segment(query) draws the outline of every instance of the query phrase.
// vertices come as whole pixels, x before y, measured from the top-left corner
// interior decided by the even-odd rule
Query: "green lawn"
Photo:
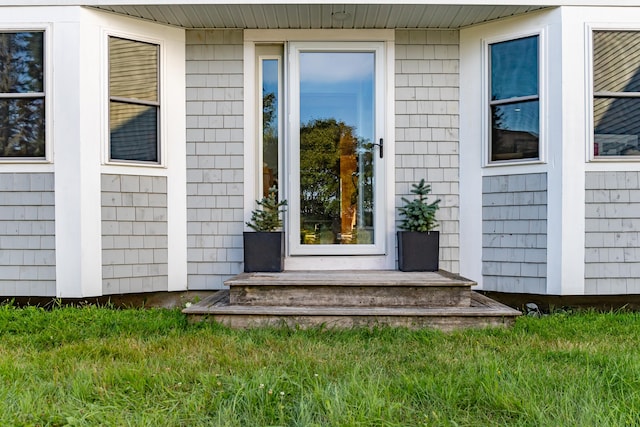
[[[328,330],[257,329],[237,332],[215,324],[189,324],[178,310],[114,310],[96,307],[43,309],[0,306],[0,426],[9,425],[210,426],[505,426],[619,426],[640,424],[640,313],[606,313],[556,314],[539,318],[521,317],[513,329],[444,333],[427,330],[382,329]]]

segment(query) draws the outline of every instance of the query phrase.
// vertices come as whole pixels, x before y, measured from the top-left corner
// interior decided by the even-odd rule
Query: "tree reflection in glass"
[[[300,59],[300,216],[301,231],[300,240],[302,244],[373,244],[374,204],[374,162],[372,154],[374,130],[374,52],[302,52]]]

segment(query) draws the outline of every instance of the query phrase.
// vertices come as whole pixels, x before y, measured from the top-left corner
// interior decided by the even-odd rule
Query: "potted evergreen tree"
[[[267,195],[260,200],[255,200],[260,209],[253,210],[250,222],[245,223],[255,232],[243,232],[244,248],[244,272],[281,272],[284,268],[284,233],[282,229],[282,221],[280,214],[285,212],[286,200],[279,201],[276,187],[270,187]]]
[[[400,271],[437,271],[439,267],[439,232],[434,230],[437,226],[436,213],[439,208],[440,198],[428,204],[427,196],[431,191],[431,186],[426,184],[424,178],[417,184],[413,184],[411,192],[417,196],[412,200],[403,197],[402,201],[406,204],[398,209],[401,217],[399,228],[403,231],[397,231],[398,245],[398,265]]]

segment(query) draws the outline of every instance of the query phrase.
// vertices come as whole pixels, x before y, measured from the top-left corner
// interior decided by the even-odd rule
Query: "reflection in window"
[[[594,156],[640,156],[640,32],[634,31],[594,31],[593,36],[594,128]]]
[[[0,32],[0,158],[45,158],[45,116],[44,73],[44,32]]]
[[[375,102],[374,98],[375,56],[373,52],[301,52],[300,60],[300,243],[304,245],[317,244],[374,244],[374,172],[373,147]]]
[[[110,159],[159,163],[158,139],[159,119],[159,74],[158,70],[159,58],[159,46],[152,44],[110,37],[109,42],[109,80],[110,102]]]
[[[490,161],[539,159],[539,154],[539,36],[532,36],[525,38],[490,44],[490,89],[491,93],[490,108],[491,133],[490,146]]]
[[[278,164],[279,158],[278,149],[279,141],[278,130],[279,116],[278,112],[279,94],[279,59],[262,59],[262,123],[263,177],[262,182],[263,192],[263,196],[267,196],[271,187],[278,187]]]

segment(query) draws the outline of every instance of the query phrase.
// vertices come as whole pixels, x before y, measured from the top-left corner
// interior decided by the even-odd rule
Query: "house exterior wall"
[[[223,281],[242,270],[242,233],[252,200],[247,201],[245,125],[246,104],[243,30],[183,30],[76,6],[2,7],[0,27],[7,29],[38,29],[46,32],[47,160],[38,162],[0,162],[0,295],[77,297],[129,292],[223,288]],[[593,159],[590,29],[640,30],[640,7],[560,7],[456,30],[396,29],[389,66],[395,66],[393,107],[394,139],[390,145],[393,178],[389,182],[388,219],[392,221],[403,196],[410,197],[411,185],[423,178],[433,186],[433,196],[443,200],[437,216],[440,223],[442,268],[477,280],[482,290],[573,295],[640,293],[639,213],[640,162],[637,158]],[[108,71],[105,39],[111,34],[150,41],[161,46],[162,165],[115,164],[108,160]],[[487,88],[486,44],[521,36],[540,34],[541,160],[487,165],[486,149],[488,130],[483,95]]]
[[[461,30],[460,105],[461,112],[460,145],[460,224],[461,275],[477,280],[480,289],[504,292],[556,294],[576,293],[562,277],[569,270],[561,260],[566,253],[566,242],[562,233],[570,230],[563,225],[563,175],[571,173],[562,164],[564,153],[561,143],[562,127],[562,81],[554,77],[562,74],[562,50],[557,47],[562,35],[562,9],[552,9]],[[540,41],[539,51],[540,141],[540,159],[532,162],[508,162],[489,164],[488,159],[489,118],[488,96],[488,44],[527,36],[537,34]],[[532,195],[535,205],[526,209],[524,204]],[[526,227],[531,228],[529,240],[521,236]]]
[[[585,208],[585,248],[585,294],[640,294],[640,172],[626,172],[590,172],[586,173]]]
[[[95,296],[113,292],[186,289],[186,205],[184,123],[184,85],[175,83],[184,79],[184,30],[177,29],[80,7],[1,7],[0,29],[11,31],[30,29],[44,31],[45,51],[44,55],[47,151],[46,159],[3,159],[0,163],[0,181],[8,196],[0,198],[0,210],[13,218],[1,226],[0,295],[27,295],[72,298]],[[108,111],[109,99],[108,76],[108,35],[151,41],[160,46],[161,106],[160,128],[162,165],[112,164],[108,160],[109,128]],[[163,242],[151,245],[166,254],[154,252],[154,262],[147,264],[139,261],[131,266],[133,276],[146,268],[147,276],[166,276],[162,279],[152,279],[153,286],[128,286],[119,280],[115,287],[113,279],[120,279],[110,266],[128,267],[133,257],[118,265],[108,256],[111,249],[127,251],[126,256],[135,253],[120,240],[116,247],[115,240],[128,237],[124,226],[106,237],[107,246],[113,242],[114,248],[105,248],[107,283],[103,282],[103,269],[101,179],[103,174],[118,176],[151,176],[165,180],[164,191],[164,208]],[[20,219],[30,218],[29,225]],[[135,192],[129,192],[132,200]],[[3,250],[11,247],[10,253]]]
[[[0,296],[56,296],[55,284],[56,275],[55,258],[55,246],[54,177],[53,173],[0,173],[0,257]]]
[[[459,170],[459,145],[458,140],[459,118],[458,106],[459,96],[459,32],[434,30],[396,30],[396,60],[395,78],[396,92],[395,112],[396,116],[395,148],[396,156],[395,178],[396,186],[396,207],[402,205],[401,197],[411,198],[411,185],[423,178],[432,186],[431,200],[442,199],[437,216],[440,234],[440,268],[453,272],[459,272]]]
[[[482,219],[483,241],[482,255],[483,269],[483,284],[492,290],[514,292],[541,293],[546,292],[547,232],[547,176],[543,173],[538,174],[493,176],[483,177],[483,196]]]
[[[102,272],[103,294],[114,294],[164,291],[168,290],[167,188],[166,177],[140,176],[108,174],[102,174],[102,194]]]
[[[243,36],[242,30],[189,30],[186,35],[187,135],[187,180],[188,280],[190,289],[214,289],[223,287],[223,281],[242,270],[243,254],[242,250],[244,173],[243,168]]]

